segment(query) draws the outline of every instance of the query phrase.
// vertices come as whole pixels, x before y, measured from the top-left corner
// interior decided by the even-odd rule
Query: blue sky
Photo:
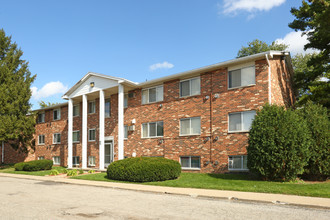
[[[140,82],[216,63],[235,58],[238,50],[248,42],[257,38],[270,43],[275,40],[290,44],[289,50],[293,53],[302,52],[306,40],[287,26],[294,19],[290,12],[290,7],[297,7],[301,6],[301,0],[173,0],[108,1],[104,0],[91,1],[77,0],[22,1],[12,0],[1,2],[0,13],[0,26],[21,48],[24,53],[23,58],[29,61],[29,70],[38,76],[30,89],[34,92],[31,101],[34,109],[38,108],[38,101],[63,102],[61,95],[83,77],[87,72],[91,71],[124,78],[134,81]]]

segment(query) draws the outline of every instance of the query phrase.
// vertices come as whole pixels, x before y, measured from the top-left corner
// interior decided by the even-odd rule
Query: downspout
[[[213,74],[211,71],[211,84],[210,82],[211,86],[211,92],[209,100],[210,98],[210,161],[212,164],[212,155],[213,139],[213,105],[212,101],[213,97]]]
[[[4,141],[2,141],[2,155],[1,153],[2,157],[1,159],[3,160],[1,160],[3,164],[4,162]]]
[[[272,93],[271,88],[271,71],[270,64],[268,56],[268,54],[265,54],[267,63],[268,65],[268,94],[269,104],[271,104],[271,91]]]

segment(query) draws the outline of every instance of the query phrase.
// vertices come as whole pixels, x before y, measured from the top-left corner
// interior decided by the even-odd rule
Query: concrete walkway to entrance
[[[310,207],[317,208],[321,208],[330,209],[330,199],[328,198],[311,197],[290,195],[277,194],[263,193],[247,192],[231,191],[219,190],[205,189],[185,188],[171,187],[157,186],[137,184],[119,183],[112,182],[94,181],[84,180],[65,178],[62,176],[35,176],[15,174],[1,173],[0,172],[0,176],[43,181],[48,181],[80,185],[86,185],[100,187],[106,187],[110,188],[131,190],[148,192],[180,195],[196,197],[200,197],[218,199],[224,199],[242,201],[260,202],[267,203],[272,203],[282,205],[294,205]]]

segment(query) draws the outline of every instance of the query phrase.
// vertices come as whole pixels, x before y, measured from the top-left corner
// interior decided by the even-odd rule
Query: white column
[[[87,132],[87,107],[88,109],[87,95],[83,95],[82,100],[83,98],[82,113],[82,167],[83,169],[87,168],[87,137],[88,139]]]
[[[72,168],[72,156],[73,138],[73,100],[71,99],[69,99],[68,107],[68,157],[67,164],[68,168]]]
[[[123,85],[119,83],[118,90],[118,160],[124,159],[124,89]]]
[[[100,93],[99,98],[100,96],[99,103],[99,168],[100,170],[105,168],[104,165],[104,139],[105,127],[104,129],[105,123],[105,106],[104,91],[100,89]]]

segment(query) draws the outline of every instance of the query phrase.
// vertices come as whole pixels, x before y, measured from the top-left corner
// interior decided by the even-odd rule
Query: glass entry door
[[[106,168],[111,164],[109,163],[113,162],[113,142],[111,141],[106,141],[104,145],[105,149],[104,152],[105,152],[104,156],[105,158],[104,157],[105,168]]]

